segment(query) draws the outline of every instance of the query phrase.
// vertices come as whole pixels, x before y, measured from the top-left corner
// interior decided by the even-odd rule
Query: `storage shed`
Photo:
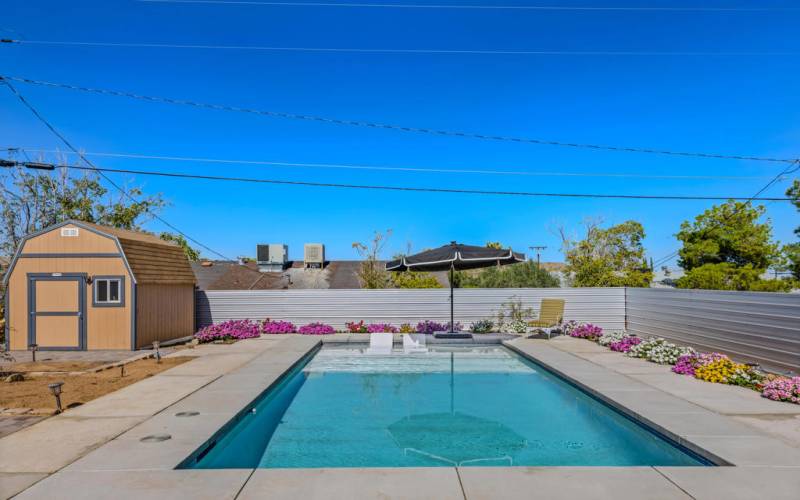
[[[180,247],[150,234],[70,220],[24,237],[12,260],[4,280],[6,287],[6,335],[7,349],[22,350],[35,343],[41,350],[79,350],[134,349],[151,345],[155,339],[162,342],[191,335],[195,330],[194,309],[195,278],[188,260]]]

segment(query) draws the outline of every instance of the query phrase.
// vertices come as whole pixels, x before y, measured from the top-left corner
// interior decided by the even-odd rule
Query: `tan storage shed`
[[[4,279],[6,287],[6,347],[15,350],[23,350],[33,343],[43,350],[79,350],[134,349],[149,346],[155,339],[163,342],[192,335],[195,329],[194,306],[195,277],[188,260],[180,247],[148,234],[77,221],[66,221],[25,237],[14,256]]]

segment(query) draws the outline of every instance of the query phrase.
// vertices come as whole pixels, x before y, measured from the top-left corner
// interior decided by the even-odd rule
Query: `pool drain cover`
[[[195,411],[183,411],[175,414],[176,417],[191,417],[199,415],[199,412]]]
[[[148,435],[140,439],[140,442],[144,442],[148,443],[155,442],[162,442],[171,439],[171,435],[167,434],[156,434],[152,435]]]

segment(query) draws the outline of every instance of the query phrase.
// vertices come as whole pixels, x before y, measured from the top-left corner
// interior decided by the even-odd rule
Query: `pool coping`
[[[746,473],[728,477],[717,469],[736,469],[731,467],[502,467],[480,468],[290,469],[174,469],[246,410],[269,387],[275,384],[306,356],[329,340],[315,337],[288,336],[284,340],[241,366],[217,378],[91,451],[21,493],[18,498],[58,498],[58,492],[69,491],[68,484],[79,484],[91,491],[94,483],[98,497],[107,492],[108,481],[115,480],[115,496],[141,495],[144,490],[179,498],[198,492],[187,484],[212,482],[217,493],[220,487],[229,493],[213,497],[243,498],[266,493],[265,488],[281,492],[275,481],[288,480],[288,491],[297,492],[312,488],[306,498],[326,498],[312,495],[341,480],[346,487],[361,473],[378,478],[364,490],[353,490],[354,498],[366,493],[374,485],[382,495],[387,491],[397,491],[391,498],[424,498],[416,478],[428,478],[420,483],[432,487],[430,498],[481,498],[481,488],[494,481],[501,486],[511,479],[521,481],[546,481],[551,477],[592,476],[602,484],[604,477],[630,477],[659,488],[667,488],[675,498],[696,498],[686,488],[703,489],[708,481],[724,488]],[[502,344],[556,374],[625,414],[714,462],[747,467],[761,475],[779,475],[784,486],[800,475],[800,451],[748,426],[538,341],[515,339]],[[160,433],[170,434],[173,438],[159,443],[141,443],[141,437]],[[702,435],[680,428],[687,420],[704,430]],[[175,417],[176,412],[201,411],[196,418]],[[567,487],[562,493],[566,499],[576,492]]]

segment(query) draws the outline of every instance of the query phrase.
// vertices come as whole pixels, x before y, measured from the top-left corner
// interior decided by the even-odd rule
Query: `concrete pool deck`
[[[696,451],[738,467],[543,467],[332,469],[281,469],[175,470],[177,465],[210,439],[227,422],[321,342],[349,342],[353,335],[321,337],[282,335],[249,340],[230,345],[206,345],[172,354],[199,358],[0,439],[0,497],[35,498],[240,498],[295,499],[414,498],[446,499],[531,498],[684,498],[745,498],[796,499],[800,488],[800,436],[790,432],[764,433],[765,422],[795,422],[800,415],[800,406],[766,401],[750,390],[699,382],[667,372],[668,368],[607,351],[589,342],[567,338],[548,341],[516,339],[506,345],[561,374],[584,389]],[[170,434],[165,442],[141,442],[141,437]],[[176,416],[182,412],[200,412],[195,417]]]

